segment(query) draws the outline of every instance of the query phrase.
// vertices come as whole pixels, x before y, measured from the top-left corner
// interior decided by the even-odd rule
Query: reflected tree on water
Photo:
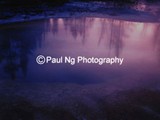
[[[85,43],[87,39],[88,34],[88,30],[93,26],[94,19],[92,18],[88,18],[85,17],[81,18],[74,18],[69,20],[65,20],[64,22],[65,28],[65,30],[70,30],[71,33],[74,39],[76,40],[78,37],[79,36],[82,42],[82,44],[86,44]]]
[[[51,19],[53,18],[49,19],[49,23],[48,20],[45,24],[45,31],[48,32],[52,32],[54,35],[58,33],[58,29],[59,25],[58,23],[58,19]]]
[[[109,47],[109,56],[111,53],[113,49],[114,51],[114,52],[117,57],[119,56],[121,51],[122,51],[123,46],[124,28],[124,22],[120,20],[110,20],[103,18],[97,19],[98,21],[98,23],[96,23],[95,18],[75,18],[68,20],[64,20],[64,27],[66,31],[69,29],[72,35],[75,40],[80,37],[82,44],[85,44],[87,39],[89,39],[89,36],[92,36],[93,33],[91,33],[94,24],[100,24],[100,33],[99,37],[98,42],[97,44],[99,45],[101,44],[103,40],[105,40],[107,44],[107,47]],[[96,29],[99,30],[99,28]],[[98,30],[97,32],[99,32]]]
[[[100,18],[101,24],[101,29],[99,38],[98,43],[99,46],[102,41],[102,39],[106,36],[104,36],[107,31],[107,25],[108,27],[107,23],[107,19],[103,18],[101,20]],[[104,38],[107,39],[107,38],[108,37]]]
[[[9,75],[12,80],[16,79],[18,73],[24,74],[23,75],[21,75],[25,77],[27,73],[27,69],[29,61],[29,55],[33,53],[31,52],[38,46],[42,39],[42,34],[44,29],[43,26],[39,27],[35,25],[30,25],[28,26],[23,27],[21,26],[16,28],[16,26],[12,28],[7,27],[7,28],[1,30],[0,35],[0,63],[2,64],[4,71],[5,72]],[[34,30],[37,29],[39,30]]]
[[[109,48],[112,49],[113,46],[115,49],[115,54],[118,58],[119,56],[123,46],[123,41],[122,37],[124,29],[123,28],[123,21],[119,20],[121,21],[111,20],[111,32],[109,44]]]
[[[85,44],[87,40],[91,40],[95,38],[92,37],[95,36],[96,41],[98,36],[97,33],[101,32],[100,33],[98,40],[98,45],[102,44],[102,41],[105,40],[106,48],[106,49],[109,48],[108,55],[109,53],[109,57],[112,53],[110,52],[112,52],[117,56],[119,56],[122,50],[123,46],[123,40],[125,35],[124,28],[124,22],[120,20],[116,20],[103,18],[92,18],[82,17],[80,18],[70,18],[60,19],[62,18],[56,19],[49,19],[49,22],[44,26],[46,26],[45,28],[47,32],[53,32],[55,36],[56,32],[59,35],[63,34],[65,32],[66,36],[66,37],[71,34],[74,40],[78,40],[77,39],[81,41],[83,45]],[[96,33],[95,34],[95,35],[92,34]],[[65,30],[64,32],[63,29]]]
[[[116,20],[112,20],[114,19],[109,20],[105,19],[101,19],[101,30],[98,42],[98,46],[102,41],[104,38],[107,42],[106,41],[107,45],[108,47],[109,45],[109,56],[112,50],[114,50],[115,54],[118,57],[119,56],[121,51],[122,51],[123,45],[123,38],[122,38],[124,35],[124,25],[123,21],[119,20],[120,21]]]
[[[160,25],[159,23],[156,27],[155,31],[154,34],[155,32],[154,39],[154,47],[156,50],[158,57],[159,61],[160,59],[160,34],[159,36],[160,32]]]

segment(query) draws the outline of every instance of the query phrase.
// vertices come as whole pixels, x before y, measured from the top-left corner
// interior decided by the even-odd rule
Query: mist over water
[[[134,81],[137,79],[147,80],[154,77],[154,80],[159,80],[159,75],[160,71],[159,60],[160,39],[159,35],[160,29],[160,24],[158,23],[128,22],[130,21],[117,20],[104,18],[84,17],[78,18],[52,18],[45,20],[36,21],[17,24],[9,25],[5,25],[1,26],[0,33],[0,40],[1,72],[1,79],[16,79],[20,81],[41,82],[62,82],[83,84],[104,82],[108,81],[112,81],[114,79],[120,79],[120,81],[128,80],[128,84],[133,80],[129,81],[128,79],[136,77]],[[37,56],[42,54],[46,56],[49,55],[56,58],[63,56],[68,56],[75,57],[79,56],[108,58],[115,57],[119,57],[124,58],[123,64],[121,66],[117,65],[111,65],[105,64],[101,66],[94,64],[79,64],[72,66],[65,64],[53,64],[49,63],[44,65],[38,65],[35,60]]]

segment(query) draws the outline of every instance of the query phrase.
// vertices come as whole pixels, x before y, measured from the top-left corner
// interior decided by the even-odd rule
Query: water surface
[[[23,82],[23,81],[30,82],[57,82],[70,83],[87,84],[108,82],[115,81],[120,84],[124,84],[128,86],[132,85],[133,83],[144,86],[147,84],[153,86],[157,85],[157,84],[160,79],[160,35],[160,24],[158,23],[129,22],[127,21],[110,19],[105,18],[83,17],[78,18],[51,18],[51,19],[35,21],[31,22],[19,23],[8,25],[0,25],[0,79],[3,80],[8,79],[12,79]],[[121,66],[116,64],[112,65],[104,64],[100,66],[96,64],[77,64],[73,66],[68,64],[52,64],[38,65],[36,62],[36,57],[40,54],[45,56],[49,55],[55,57],[68,56],[75,57],[79,56],[92,57],[119,57],[124,58],[124,62]]]

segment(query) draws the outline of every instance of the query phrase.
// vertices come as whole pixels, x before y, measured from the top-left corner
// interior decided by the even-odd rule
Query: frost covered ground
[[[20,12],[15,12],[17,13],[8,10],[2,11],[1,10],[0,17],[0,24],[15,22],[20,22],[33,20],[40,19],[44,19],[54,17],[75,17],[86,16],[101,17],[105,17],[117,19],[121,19],[135,21],[140,21],[155,22],[159,22],[160,20],[160,3],[153,4],[143,3],[137,5],[130,8],[128,7],[116,8],[109,4],[101,2],[69,2],[71,3],[66,3],[66,4],[60,7],[52,8],[48,8],[44,6],[45,7],[35,9],[31,9],[30,12],[22,12],[21,10],[17,10]]]
[[[137,84],[135,79],[133,80],[129,79],[129,85],[127,81],[120,82],[119,84],[118,80],[113,80],[109,82],[96,84],[89,84],[83,85],[68,83],[23,83],[12,81],[5,81],[0,84],[0,98],[1,96],[0,103],[1,104],[0,111],[0,119],[7,120],[15,120],[19,119],[24,120],[94,120],[120,120],[118,119],[127,120],[156,120],[160,119],[159,107],[160,101],[160,93],[159,89],[154,87],[147,81],[145,83],[139,80]],[[141,86],[141,82],[143,83],[143,87]],[[151,82],[156,82],[155,80]],[[124,83],[127,82],[127,84]]]

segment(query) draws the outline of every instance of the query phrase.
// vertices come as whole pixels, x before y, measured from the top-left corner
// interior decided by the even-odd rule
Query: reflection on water
[[[160,39],[159,35],[160,31],[160,23],[145,23],[131,22],[120,20],[116,20],[104,18],[96,18],[84,17],[82,18],[58,18],[31,22],[11,25],[6,25],[0,26],[0,55],[1,79],[8,79],[8,75],[12,79],[25,79],[29,81],[53,81],[74,82],[79,83],[96,82],[101,80],[105,80],[121,78],[126,78],[130,76],[137,76],[138,78],[142,77],[145,78],[147,74],[152,78],[153,73],[156,80],[160,79],[158,78],[159,71],[160,49]],[[70,66],[65,64],[48,64],[41,66],[36,64],[35,59],[39,54],[46,55],[50,55],[54,57],[66,56],[70,56],[75,57],[80,55],[88,57],[112,57],[116,56],[124,58],[124,64],[121,66],[112,65],[114,66],[106,65],[101,66],[93,65],[79,64],[74,66]],[[146,69],[146,68],[150,67],[150,70]]]
[[[16,75],[20,70],[24,77],[25,76],[26,76],[28,64],[29,62],[29,55],[31,55],[37,47],[38,45],[39,47],[42,39],[42,35],[44,31],[44,28],[40,26],[33,25],[25,26],[21,25],[18,27],[15,25],[14,25],[11,27],[6,26],[4,29],[2,26],[0,37],[1,42],[0,43],[0,61],[4,70],[11,78],[12,79],[16,79]]]

